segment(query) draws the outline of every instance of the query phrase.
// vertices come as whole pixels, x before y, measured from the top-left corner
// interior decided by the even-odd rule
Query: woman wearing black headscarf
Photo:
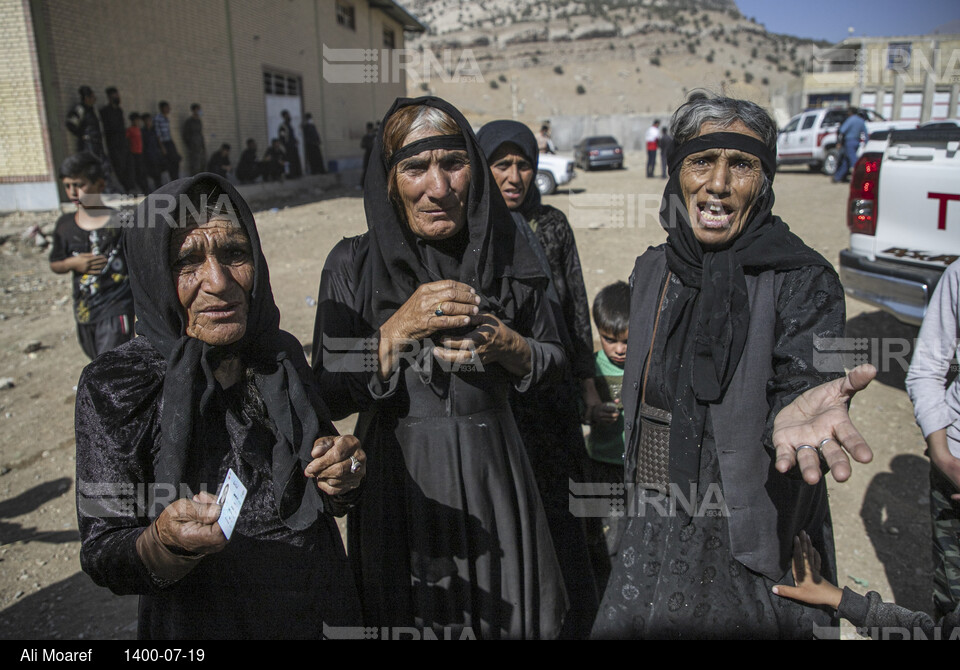
[[[633,273],[629,336],[624,381],[628,523],[592,635],[599,638],[812,637],[817,627],[832,625],[828,612],[772,597],[772,585],[792,582],[790,567],[794,537],[805,530],[822,554],[826,576],[834,572],[832,533],[821,462],[828,464],[839,482],[851,475],[847,453],[864,462],[871,453],[845,411],[850,397],[873,377],[872,368],[859,368],[839,380],[834,366],[815,366],[815,339],[843,337],[845,298],[831,264],[797,238],[772,211],[776,125],[760,107],[747,101],[702,96],[682,105],[670,122],[676,142],[660,215],[668,241],[639,257]]]
[[[359,624],[359,601],[332,513],[342,513],[355,499],[366,459],[354,436],[337,437],[296,338],[279,329],[279,318],[252,213],[229,182],[211,173],[170,183],[143,200],[124,238],[138,320],[138,338],[100,357],[85,369],[78,387],[76,415],[78,502],[82,568],[98,583],[119,594],[140,594],[140,638],[320,638],[326,626]],[[228,542],[218,521],[222,508],[211,494],[231,471],[247,491]]]
[[[370,455],[365,498],[349,519],[349,556],[356,567],[367,626],[417,626],[436,635],[522,638],[555,637],[561,627],[567,602],[543,511],[506,396],[511,385],[523,391],[563,366],[563,353],[551,311],[542,307],[547,277],[513,223],[468,123],[454,107],[437,98],[399,99],[384,118],[366,174],[364,200],[369,232],[336,245],[322,270],[312,364],[335,416],[361,411],[357,431]]]
[[[588,551],[583,519],[573,516],[570,510],[570,481],[581,482],[587,480],[585,469],[586,451],[581,424],[578,398],[583,387],[589,412],[601,402],[594,383],[594,368],[589,308],[576,244],[571,226],[562,211],[542,203],[534,181],[538,159],[537,141],[530,129],[517,121],[499,120],[484,125],[476,136],[489,164],[494,181],[505,201],[519,232],[526,238],[550,280],[547,297],[553,302],[570,369],[558,383],[541,385],[525,393],[510,392],[511,407],[536,478],[571,603],[563,635],[578,638],[587,636],[597,611],[598,597]],[[600,552],[609,572],[605,545]]]

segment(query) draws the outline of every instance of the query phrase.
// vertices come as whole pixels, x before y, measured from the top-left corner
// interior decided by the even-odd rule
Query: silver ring
[[[817,450],[820,451],[822,450],[823,446],[829,442],[837,442],[836,438],[829,437],[822,440],[820,441]]]
[[[818,448],[811,446],[813,445],[808,445],[804,444],[797,447],[796,446],[796,450],[795,450],[798,454],[800,450],[805,449],[810,449],[815,450]]]
[[[438,305],[434,313],[436,316],[441,317],[439,316],[444,316],[444,313],[442,309],[438,303]]]
[[[356,473],[360,469],[361,465],[361,461],[355,457],[357,456],[351,455],[350,458],[351,463],[350,468],[350,473]]]

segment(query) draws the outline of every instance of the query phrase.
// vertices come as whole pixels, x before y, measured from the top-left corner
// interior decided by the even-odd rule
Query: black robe
[[[319,639],[328,626],[359,625],[360,619],[356,591],[336,523],[330,515],[321,515],[303,531],[285,527],[275,506],[270,456],[274,441],[268,430],[248,419],[231,396],[219,389],[194,434],[205,449],[190,460],[185,481],[193,494],[204,488],[214,493],[231,467],[249,490],[230,542],[222,552],[203,557],[189,574],[172,584],[153,577],[136,552],[137,539],[151,521],[142,510],[148,483],[156,481],[154,463],[159,446],[165,360],[143,336],[101,356],[85,370],[78,388],[76,421],[78,513],[82,543],[80,564],[96,583],[120,595],[140,594],[138,637],[142,639]],[[333,426],[326,422],[323,434],[336,434]],[[305,367],[301,369],[305,380],[311,375]]]
[[[95,581],[119,594],[141,594],[139,636],[146,638],[229,638],[320,637],[326,625],[359,624],[359,605],[335,522],[330,516],[352,501],[356,491],[330,498],[303,475],[317,437],[337,434],[316,389],[299,342],[279,328],[280,315],[273,298],[268,271],[251,211],[234,187],[221,177],[205,173],[173,182],[147,197],[137,208],[135,224],[123,236],[137,316],[138,338],[96,359],[84,371],[78,384],[76,418],[78,520],[82,544],[81,566]],[[172,231],[189,207],[192,212],[215,208],[218,216],[239,224],[250,243],[253,284],[248,296],[247,324],[241,339],[221,347],[186,335],[187,318],[171,274],[176,256],[171,253]],[[197,557],[197,565],[185,576],[173,582],[152,573],[137,553],[137,539],[171,502],[205,490],[215,492],[230,467],[249,490],[230,541],[221,552]],[[213,372],[226,356],[237,357],[245,369],[244,380],[224,392]]]
[[[545,276],[529,247],[519,235],[466,120],[451,105],[434,98],[397,101],[383,123],[400,107],[419,103],[441,109],[457,122],[469,158],[471,171],[463,249],[448,257],[415,237],[387,199],[388,164],[383,155],[382,129],[365,176],[365,204],[369,233],[340,242],[329,255],[321,277],[312,364],[334,417],[361,411],[357,432],[368,455],[365,496],[349,520],[350,558],[357,572],[366,625],[419,627],[439,636],[538,638],[558,636],[568,604],[542,505],[507,398],[511,386],[523,390],[558,372],[565,362],[552,310],[544,308]],[[494,313],[505,324],[526,338],[532,352],[531,371],[521,381],[497,365],[445,371],[432,354],[433,341],[423,340],[385,383],[378,376],[376,330],[421,284],[442,278],[469,283],[483,300],[481,311]]]

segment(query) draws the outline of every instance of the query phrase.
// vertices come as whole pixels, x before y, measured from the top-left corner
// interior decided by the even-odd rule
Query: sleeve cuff
[[[866,621],[869,608],[869,602],[866,597],[853,591],[848,587],[844,587],[840,603],[837,612],[839,616],[848,620],[856,626],[864,626]]]
[[[160,586],[165,586],[180,580],[196,567],[203,554],[175,554],[160,540],[155,521],[141,533],[136,542],[137,553],[155,581]]]
[[[525,339],[531,352],[531,363],[529,372],[525,376],[521,378],[514,384],[514,388],[520,393],[525,393],[533,384],[536,378],[536,371],[539,369],[538,364],[538,359],[542,354],[539,348],[539,343],[532,339],[525,337]]]
[[[937,431],[948,427],[953,424],[956,420],[949,408],[945,404],[921,415],[916,416],[917,423],[920,428],[924,438]]]
[[[382,380],[378,372],[371,373],[367,386],[370,397],[374,400],[379,400],[390,397],[395,394],[399,386],[400,377],[401,377],[399,365],[386,380]]]

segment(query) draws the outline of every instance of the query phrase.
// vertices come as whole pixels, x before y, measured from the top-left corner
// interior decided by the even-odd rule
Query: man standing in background
[[[204,171],[206,160],[205,143],[203,134],[202,113],[201,105],[194,102],[191,106],[191,114],[184,123],[182,135],[187,149],[188,159],[188,174],[193,175]]]
[[[284,148],[288,165],[288,176],[291,178],[299,178],[302,174],[302,165],[300,159],[298,147],[298,142],[293,127],[290,114],[287,110],[283,110],[281,114],[283,121],[278,130],[278,137]]]
[[[859,116],[856,108],[850,107],[847,112],[848,116],[838,130],[838,143],[842,152],[832,181],[837,184],[845,179],[849,171],[856,165],[857,155],[862,138],[867,137],[866,124],[863,118]]]
[[[312,175],[321,174],[326,174],[326,169],[322,151],[322,143],[320,135],[313,121],[311,113],[306,113],[302,125],[306,158],[307,164]]]
[[[100,113],[107,150],[113,171],[126,193],[132,192],[135,188],[130,153],[126,135],[126,120],[123,113],[119,93],[117,87],[110,87],[105,90],[108,100],[108,104],[100,108]]]
[[[160,111],[154,118],[154,125],[163,158],[163,167],[168,171],[168,181],[179,179],[179,166],[181,157],[172,138],[170,120],[169,121],[170,105],[165,101],[161,101],[158,106]]]
[[[654,120],[652,126],[646,131],[645,140],[647,155],[646,175],[648,179],[655,177],[657,151],[661,137],[659,128],[660,124],[660,120]]]
[[[71,109],[66,120],[66,128],[77,138],[77,152],[88,152],[103,160],[104,156],[103,140],[101,126],[94,107],[96,97],[92,89],[85,85],[78,88],[80,102]]]

